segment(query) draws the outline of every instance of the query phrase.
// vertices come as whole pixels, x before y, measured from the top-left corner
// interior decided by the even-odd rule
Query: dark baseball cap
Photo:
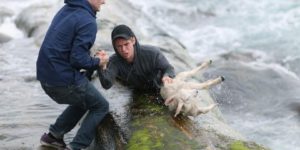
[[[112,41],[116,40],[118,38],[123,38],[127,40],[131,38],[132,37],[134,37],[134,33],[132,31],[128,26],[124,25],[120,25],[116,26],[113,30],[111,35]]]

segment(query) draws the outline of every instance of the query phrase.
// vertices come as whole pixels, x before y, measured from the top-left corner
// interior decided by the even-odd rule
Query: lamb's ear
[[[174,100],[172,99],[166,99],[164,104],[167,106]]]
[[[164,104],[167,106],[174,100],[175,96],[174,94],[173,96],[171,96],[166,99]]]

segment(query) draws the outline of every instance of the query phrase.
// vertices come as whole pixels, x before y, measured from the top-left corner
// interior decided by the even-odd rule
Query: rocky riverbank
[[[162,106],[155,103],[149,103],[147,102],[153,100],[152,96],[148,97],[144,94],[136,94],[121,85],[115,85],[112,89],[105,91],[100,85],[98,79],[93,80],[97,87],[107,98],[111,104],[111,110],[114,121],[118,127],[121,135],[116,138],[126,145],[121,147],[121,149],[135,149],[143,147],[153,149],[166,149],[175,148],[179,149],[183,148],[192,149],[237,149],[241,148],[256,149],[265,149],[248,140],[242,135],[229,126],[224,119],[219,109],[217,108],[207,114],[194,118],[181,117],[181,119],[172,118],[167,109]],[[109,53],[113,53],[110,38],[110,34],[114,26],[118,24],[126,24],[132,28],[138,37],[140,42],[144,44],[150,44],[166,48],[163,52],[174,66],[177,72],[184,71],[192,68],[197,65],[188,54],[187,50],[176,38],[169,35],[158,26],[152,23],[150,19],[140,11],[131,6],[127,1],[110,0],[106,3],[98,17],[99,29],[94,49],[105,48]],[[60,0],[56,6],[40,4],[28,7],[19,16],[16,21],[17,26],[23,30],[27,36],[33,38],[37,46],[40,45],[53,15],[62,4]],[[204,100],[201,104],[206,105],[215,102],[210,95],[208,91],[205,90],[200,92]],[[97,147],[99,141],[96,140],[94,146]],[[104,137],[100,131],[98,135]],[[115,145],[109,145],[111,149]],[[153,141],[148,139],[155,139]]]

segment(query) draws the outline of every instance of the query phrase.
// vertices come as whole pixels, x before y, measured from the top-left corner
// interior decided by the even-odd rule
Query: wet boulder
[[[12,10],[2,7],[0,7],[0,25],[4,22],[6,18],[11,17],[12,17],[14,13],[13,12]],[[0,34],[0,43],[4,43],[10,41],[12,38],[8,35],[1,33]]]
[[[0,7],[0,24],[2,24],[4,22],[5,18],[10,17],[14,15],[13,11],[4,7]]]
[[[12,38],[10,36],[0,33],[0,44],[3,43],[5,43],[11,40]]]
[[[213,112],[209,115],[204,115],[198,118],[192,118],[181,115],[174,117],[174,112],[170,112],[167,107],[163,105],[162,99],[157,95],[153,93],[147,93],[139,91],[132,92],[132,100],[127,106],[128,108],[123,117],[113,113],[110,113],[101,123],[98,128],[97,136],[93,144],[90,149],[105,150],[113,149],[118,150],[129,149],[127,150],[148,149],[165,149],[180,150],[184,149],[188,150],[201,149],[215,149],[219,150],[240,148],[252,150],[261,150],[268,149],[251,141],[248,141],[223,122],[222,118],[215,117],[215,112]],[[122,126],[119,124],[120,120],[123,120]],[[128,130],[123,130],[124,126],[128,127]],[[128,121],[124,124],[124,120]],[[117,97],[121,95],[114,95]]]
[[[17,27],[23,31],[24,31],[26,36],[29,37],[34,37],[35,40],[37,45],[41,45],[42,41],[43,40],[49,25],[55,13],[62,4],[61,5],[61,1],[60,4],[55,5],[48,3],[39,3],[31,5],[23,10],[17,17],[15,21]]]

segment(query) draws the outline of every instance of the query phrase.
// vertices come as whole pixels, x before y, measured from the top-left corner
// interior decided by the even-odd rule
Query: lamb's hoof
[[[222,75],[221,77],[221,80],[222,82],[226,80],[225,79]]]

